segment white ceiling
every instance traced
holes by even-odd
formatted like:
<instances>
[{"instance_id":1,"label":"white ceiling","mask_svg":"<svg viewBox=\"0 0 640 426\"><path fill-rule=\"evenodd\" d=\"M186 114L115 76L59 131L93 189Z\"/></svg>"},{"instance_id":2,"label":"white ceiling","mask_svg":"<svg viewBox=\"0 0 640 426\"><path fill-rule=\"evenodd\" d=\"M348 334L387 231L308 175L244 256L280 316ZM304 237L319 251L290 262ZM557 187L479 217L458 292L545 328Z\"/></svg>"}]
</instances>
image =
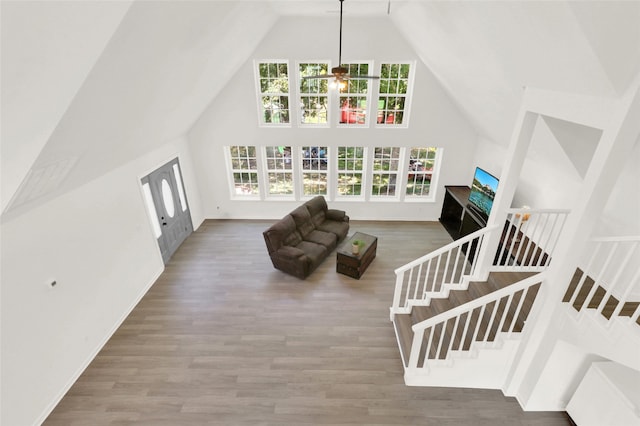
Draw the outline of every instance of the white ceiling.
<instances>
[{"instance_id":1,"label":"white ceiling","mask_svg":"<svg viewBox=\"0 0 640 426\"><path fill-rule=\"evenodd\" d=\"M34 193L41 199L59 194L110 171L156 147L185 134L226 84L252 84L231 79L242 64L257 54L253 52L279 19L327 18L337 30L339 0L239 1L118 1L65 2L56 0L36 2L2 1L2 211L21 186L29 188L28 175L39 175L51 168L67 172L56 187ZM344 0L344 24L348 27L350 17L390 20L473 125L479 136L502 145L507 144L524 86L610 97L621 95L640 69L640 1L494 1L456 1ZM287 57L287 46L282 46L281 57ZM30 196L19 195L16 199L29 200ZM333 49L335 39L327 38Z\"/></svg>"}]
</instances>

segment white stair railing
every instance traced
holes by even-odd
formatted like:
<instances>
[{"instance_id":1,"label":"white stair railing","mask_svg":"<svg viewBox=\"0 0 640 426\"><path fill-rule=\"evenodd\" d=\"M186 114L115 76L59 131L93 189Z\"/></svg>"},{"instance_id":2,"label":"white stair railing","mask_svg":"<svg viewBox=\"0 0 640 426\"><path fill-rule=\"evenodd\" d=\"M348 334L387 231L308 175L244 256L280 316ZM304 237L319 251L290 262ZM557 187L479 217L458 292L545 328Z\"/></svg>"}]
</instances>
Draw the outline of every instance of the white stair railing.
<instances>
[{"instance_id":1,"label":"white stair railing","mask_svg":"<svg viewBox=\"0 0 640 426\"><path fill-rule=\"evenodd\" d=\"M447 295L449 290L453 288L462 288L468 281L468 277L473 276L476 269L477 257L478 252L484 238L489 232L495 231L499 228L495 226L481 229L396 269L396 283L391 310L391 321L396 313L409 313L412 306L428 304L431 297L437 296L442 297Z\"/></svg>"},{"instance_id":2,"label":"white stair railing","mask_svg":"<svg viewBox=\"0 0 640 426\"><path fill-rule=\"evenodd\" d=\"M607 313L610 318L617 318L622 321L635 322L640 314L640 305L636 305L633 312L629 312L623 317L619 316L626 302L640 302L640 236L631 236L627 237L620 237L598 238L590 240L584 250L583 258L588 259L578 266L583 272L569 301L569 306L573 306L580 294L584 295L586 290L585 285L592 285L577 315L579 318L594 313L604 317L603 311L611 297L615 298L618 302L613 311ZM598 295L599 301L596 308L586 308L594 298L599 288L604 289L604 295Z\"/></svg>"},{"instance_id":3,"label":"white stair railing","mask_svg":"<svg viewBox=\"0 0 640 426\"><path fill-rule=\"evenodd\" d=\"M544 280L544 272L531 276L507 287L501 289L413 325L413 342L406 371L417 373L428 370L429 364L449 360L454 353L473 350L476 345L495 342L500 339L512 337L514 333L521 332L531 307L524 304L531 292L539 290L536 286Z\"/></svg>"},{"instance_id":4,"label":"white stair railing","mask_svg":"<svg viewBox=\"0 0 640 426\"><path fill-rule=\"evenodd\" d=\"M491 270L496 271L509 271L514 270L536 272L543 271L548 267L553 255L560 235L564 227L568 215L571 211L564 209L537 209L520 208L507 210L507 219L501 235L501 242Z\"/></svg>"}]
</instances>

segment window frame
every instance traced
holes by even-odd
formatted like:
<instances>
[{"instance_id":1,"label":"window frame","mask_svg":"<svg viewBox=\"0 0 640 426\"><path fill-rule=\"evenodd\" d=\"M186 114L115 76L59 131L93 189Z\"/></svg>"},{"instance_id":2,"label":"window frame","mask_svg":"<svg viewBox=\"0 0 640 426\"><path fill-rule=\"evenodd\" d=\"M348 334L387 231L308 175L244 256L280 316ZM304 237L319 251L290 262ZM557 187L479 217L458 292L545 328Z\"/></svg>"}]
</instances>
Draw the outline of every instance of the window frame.
<instances>
[{"instance_id":1,"label":"window frame","mask_svg":"<svg viewBox=\"0 0 640 426\"><path fill-rule=\"evenodd\" d=\"M368 147L364 146L350 145L342 144L335 147L335 168L334 166L335 183L333 187L335 191L335 200L354 201L365 200L368 192L368 182L370 181L367 176L368 168ZM354 161L361 161L363 167L359 170L360 178L360 185L361 189L359 195L344 195L340 193L340 178L341 174L346 174L350 173L355 174L359 171L355 169L340 168L340 154L342 149L350 149L348 148L362 149L362 157L354 157L349 160Z\"/></svg>"},{"instance_id":2,"label":"window frame","mask_svg":"<svg viewBox=\"0 0 640 426\"><path fill-rule=\"evenodd\" d=\"M264 185L264 199L281 199L286 200L299 199L296 189L297 184L296 179L297 174L295 165L297 156L294 154L297 147L290 145L285 145L283 151L285 151L287 147L291 150L290 155L290 162L286 163L286 157L283 152L283 164L292 164L290 169L285 168L281 169L276 168L269 169L269 159L279 160L279 157L268 157L268 148L279 148L279 145L263 145L259 148L263 158L261 163L263 166L263 171L262 173ZM270 176L272 173L283 174L290 174L292 185L291 194L271 193L271 181Z\"/></svg>"},{"instance_id":3,"label":"window frame","mask_svg":"<svg viewBox=\"0 0 640 426\"><path fill-rule=\"evenodd\" d=\"M413 146L406 148L406 163L404 181L403 195L404 201L411 202L426 202L435 201L437 190L437 183L440 171L440 166L443 154L443 148L435 146ZM409 177L412 173L411 168L411 163L412 151L415 149L431 149L435 150L435 155L432 161L433 165L432 169L421 172L421 174L427 175L431 175L429 186L429 191L428 195L423 195L407 194L407 190L409 186Z\"/></svg>"},{"instance_id":4,"label":"window frame","mask_svg":"<svg viewBox=\"0 0 640 426\"><path fill-rule=\"evenodd\" d=\"M376 119L374 127L382 129L405 128L409 127L409 122L411 110L411 105L413 97L416 61L382 61L377 68L380 79L378 80L377 93L377 97L375 101L375 111ZM409 65L409 71L407 79L407 89L405 94L394 93L388 92L382 93L381 90L382 83L385 78L383 78L382 67L385 65ZM385 111L380 109L379 106L380 98L384 96L387 97L404 97L403 122L401 123L386 124L387 119L383 117L382 122L379 122L379 115Z\"/></svg>"},{"instance_id":5,"label":"window frame","mask_svg":"<svg viewBox=\"0 0 640 426\"><path fill-rule=\"evenodd\" d=\"M255 145L228 145L223 147L227 172L227 177L229 184L230 198L236 200L253 200L260 199L262 194L263 186L262 184L263 180L260 174L260 158L259 147ZM231 152L232 147L237 147L254 148L256 169L238 169L234 168L233 163L234 157ZM257 192L255 193L241 194L236 191L235 173L247 173L256 175ZM246 156L247 160L254 157Z\"/></svg>"},{"instance_id":6,"label":"window frame","mask_svg":"<svg viewBox=\"0 0 640 426\"><path fill-rule=\"evenodd\" d=\"M404 160L406 149L400 146L377 146L372 148L371 159L368 163L369 167L368 175L371 177L367 186L368 200L371 201L381 201L385 200L392 201L396 201L401 200L401 195L404 189L403 182L403 176L402 172L405 162ZM389 157L389 161L397 161L397 169L392 171L393 173L386 171L376 171L374 166L377 159L377 149L390 149L392 153L396 148L398 151L397 157ZM376 175L395 174L394 195L374 194L375 179ZM384 155L384 150L381 154Z\"/></svg>"},{"instance_id":7,"label":"window frame","mask_svg":"<svg viewBox=\"0 0 640 426\"><path fill-rule=\"evenodd\" d=\"M346 81L346 89L350 87L349 83L357 80L367 82L367 92L363 94L355 92L351 93L344 92L339 87L335 88L335 98L332 104L336 110L336 118L335 122L336 128L371 128L370 116L375 113L372 108L372 100L373 94L378 91L373 89L375 79L359 78L355 77ZM365 98L366 105L364 109L364 123L356 123L342 122L343 111L342 108L341 99L344 93L348 96L353 95ZM368 69L365 75L373 75L374 61L354 60L347 63L343 63L342 66L348 69L353 66L359 66L366 65ZM349 112L347 112L347 122L349 118Z\"/></svg>"},{"instance_id":8,"label":"window frame","mask_svg":"<svg viewBox=\"0 0 640 426\"><path fill-rule=\"evenodd\" d=\"M290 61L285 59L264 59L262 60L254 60L254 67L255 85L258 115L258 122L260 127L289 128L291 127L293 117L291 107L291 92L292 82ZM263 64L286 64L287 68L287 84L288 92L262 92L261 83L260 66ZM264 95L271 96L276 96L285 97L286 95L288 106L287 105L288 121L284 123L280 122L276 123L272 122L267 122L265 118L265 111L263 107L262 99Z\"/></svg>"},{"instance_id":9,"label":"window frame","mask_svg":"<svg viewBox=\"0 0 640 426\"><path fill-rule=\"evenodd\" d=\"M302 123L302 108L296 108L296 122L298 127L303 128L327 128L331 126L332 115L332 91L330 87L331 79L316 79L320 83L324 80L327 86L327 92L323 95L320 91L317 96L321 97L322 96L326 97L326 123ZM301 106L303 104L302 100L303 96L308 97L313 95L302 92L302 83L303 79L300 70L300 65L307 64L326 65L328 75L331 71L331 61L327 60L304 60L302 61L296 61L296 92L295 90L296 99Z\"/></svg>"},{"instance_id":10,"label":"window frame","mask_svg":"<svg viewBox=\"0 0 640 426\"><path fill-rule=\"evenodd\" d=\"M331 156L330 158L331 148L327 145L322 146L310 145L299 146L297 150L300 154L297 163L300 172L295 175L299 176L299 184L297 185L299 189L300 199L309 199L314 197L317 195L322 195L329 198L331 183ZM324 175L325 179L326 190L325 193L305 193L305 174L313 174ZM305 153L308 151L311 152L314 148L318 150L318 156L316 157L311 156L307 157ZM311 168L313 166L314 162L313 158L318 158L315 161L318 167L316 168ZM320 148L324 148L325 152L324 157L322 157ZM305 168L305 163L309 164L309 168ZM323 162L326 165L323 169L321 166Z\"/></svg>"}]
</instances>

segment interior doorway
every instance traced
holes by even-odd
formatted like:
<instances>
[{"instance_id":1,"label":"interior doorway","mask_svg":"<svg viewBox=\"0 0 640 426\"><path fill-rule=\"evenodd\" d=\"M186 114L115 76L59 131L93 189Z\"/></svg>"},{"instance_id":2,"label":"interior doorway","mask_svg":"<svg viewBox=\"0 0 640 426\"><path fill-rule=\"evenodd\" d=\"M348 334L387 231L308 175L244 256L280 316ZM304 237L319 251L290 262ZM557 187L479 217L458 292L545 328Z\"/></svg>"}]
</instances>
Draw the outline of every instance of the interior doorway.
<instances>
[{"instance_id":1,"label":"interior doorway","mask_svg":"<svg viewBox=\"0 0 640 426\"><path fill-rule=\"evenodd\" d=\"M193 227L185 192L178 158L177 157L141 179L143 190L151 218L154 230L165 265L181 244L193 231Z\"/></svg>"}]
</instances>

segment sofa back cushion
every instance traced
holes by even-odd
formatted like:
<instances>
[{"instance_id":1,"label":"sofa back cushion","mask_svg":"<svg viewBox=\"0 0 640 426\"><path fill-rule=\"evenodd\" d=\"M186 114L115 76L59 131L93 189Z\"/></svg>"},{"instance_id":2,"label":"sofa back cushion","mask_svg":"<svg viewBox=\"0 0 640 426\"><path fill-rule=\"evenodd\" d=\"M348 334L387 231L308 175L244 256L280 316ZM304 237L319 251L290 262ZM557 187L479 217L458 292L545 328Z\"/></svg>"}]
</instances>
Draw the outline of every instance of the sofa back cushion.
<instances>
[{"instance_id":1,"label":"sofa back cushion","mask_svg":"<svg viewBox=\"0 0 640 426\"><path fill-rule=\"evenodd\" d=\"M312 199L308 201L304 204L307 208L310 214L313 223L316 228L325 221L326 213L328 207L325 198L322 196L317 196Z\"/></svg>"},{"instance_id":2,"label":"sofa back cushion","mask_svg":"<svg viewBox=\"0 0 640 426\"><path fill-rule=\"evenodd\" d=\"M294 220L296 225L296 227L303 239L313 231L316 230L309 211L305 205L301 205L290 213Z\"/></svg>"},{"instance_id":3,"label":"sofa back cushion","mask_svg":"<svg viewBox=\"0 0 640 426\"><path fill-rule=\"evenodd\" d=\"M295 221L291 215L286 215L285 217L271 226L270 228L263 232L265 240L269 253L276 251L284 245L289 246L297 246L302 240L301 234L297 231Z\"/></svg>"}]
</instances>

